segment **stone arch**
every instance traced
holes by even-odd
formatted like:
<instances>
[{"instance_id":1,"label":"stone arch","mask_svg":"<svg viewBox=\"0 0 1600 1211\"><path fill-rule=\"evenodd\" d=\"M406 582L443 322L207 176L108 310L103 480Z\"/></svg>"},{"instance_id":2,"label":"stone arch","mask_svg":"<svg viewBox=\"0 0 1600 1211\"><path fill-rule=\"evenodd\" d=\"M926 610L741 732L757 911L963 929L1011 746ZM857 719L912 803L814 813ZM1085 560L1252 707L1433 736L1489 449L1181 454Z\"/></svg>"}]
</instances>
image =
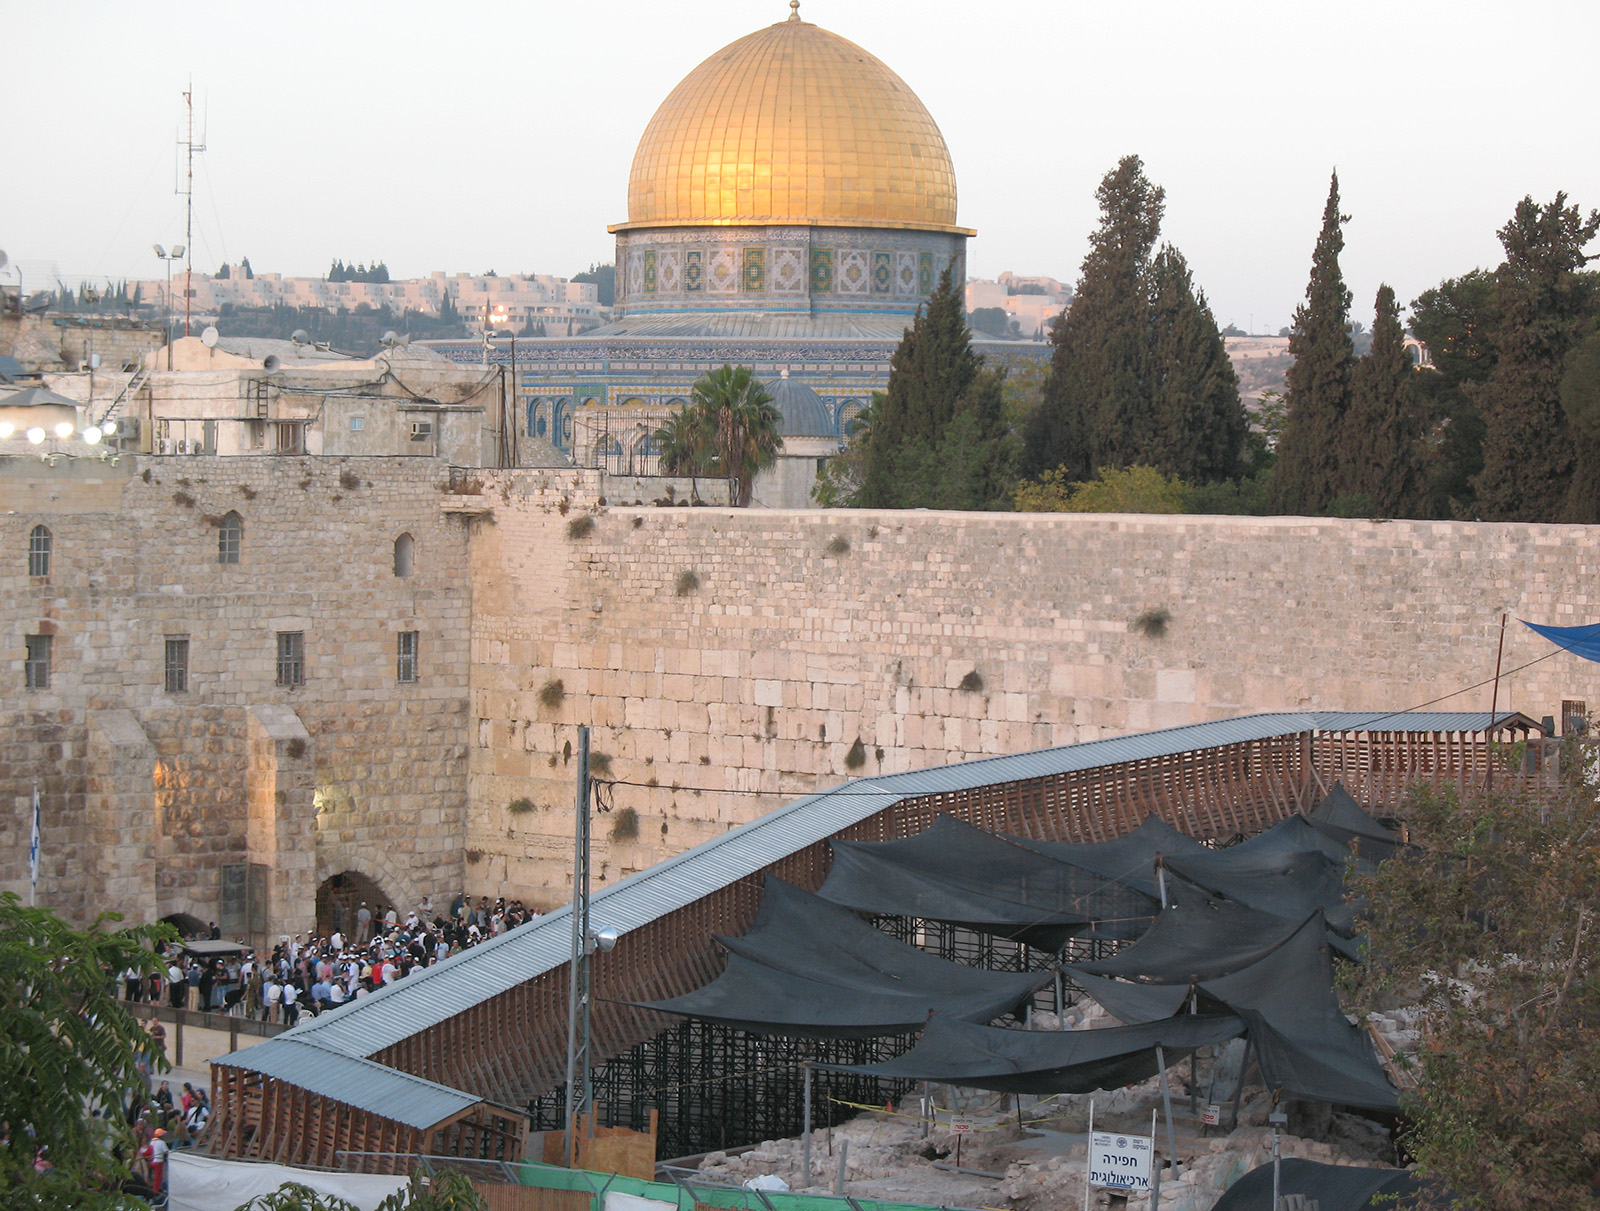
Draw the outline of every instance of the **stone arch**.
<instances>
[{"instance_id":1,"label":"stone arch","mask_svg":"<svg viewBox=\"0 0 1600 1211\"><path fill-rule=\"evenodd\" d=\"M315 930L321 936L329 936L336 928L353 937L358 924L359 906L364 903L375 916L392 903L391 893L379 883L357 870L347 870L331 875L320 882L316 893Z\"/></svg>"},{"instance_id":2,"label":"stone arch","mask_svg":"<svg viewBox=\"0 0 1600 1211\"><path fill-rule=\"evenodd\" d=\"M244 528L242 516L236 511L230 510L223 518L218 530L218 563L237 565L241 559L243 532Z\"/></svg>"},{"instance_id":3,"label":"stone arch","mask_svg":"<svg viewBox=\"0 0 1600 1211\"><path fill-rule=\"evenodd\" d=\"M859 400L851 398L840 401L835 414L839 436L847 441L858 426L856 419L864 409L863 403Z\"/></svg>"},{"instance_id":4,"label":"stone arch","mask_svg":"<svg viewBox=\"0 0 1600 1211\"><path fill-rule=\"evenodd\" d=\"M528 424L527 431L529 436L543 438L551 435L551 420L552 402L542 397L533 400L528 406Z\"/></svg>"},{"instance_id":5,"label":"stone arch","mask_svg":"<svg viewBox=\"0 0 1600 1211\"><path fill-rule=\"evenodd\" d=\"M393 572L396 577L408 577L414 568L414 540L410 532L404 532L395 539L393 555Z\"/></svg>"},{"instance_id":6,"label":"stone arch","mask_svg":"<svg viewBox=\"0 0 1600 1211\"><path fill-rule=\"evenodd\" d=\"M324 847L320 839L317 847L316 880L319 888L334 876L348 873L362 875L380 889L402 915L422 898L411 870L402 867L381 847L350 842Z\"/></svg>"},{"instance_id":7,"label":"stone arch","mask_svg":"<svg viewBox=\"0 0 1600 1211\"><path fill-rule=\"evenodd\" d=\"M33 527L29 534L28 563L29 576L35 578L49 578L53 551L53 536L51 530L42 523Z\"/></svg>"}]
</instances>

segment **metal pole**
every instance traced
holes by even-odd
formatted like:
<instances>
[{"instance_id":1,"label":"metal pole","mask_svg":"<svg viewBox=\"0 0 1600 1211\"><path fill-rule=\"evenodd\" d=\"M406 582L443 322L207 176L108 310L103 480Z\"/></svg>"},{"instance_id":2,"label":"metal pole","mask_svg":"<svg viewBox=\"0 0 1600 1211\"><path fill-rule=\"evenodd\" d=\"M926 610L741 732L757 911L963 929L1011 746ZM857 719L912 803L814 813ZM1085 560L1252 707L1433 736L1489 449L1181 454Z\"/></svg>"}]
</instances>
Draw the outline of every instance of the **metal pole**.
<instances>
[{"instance_id":1,"label":"metal pole","mask_svg":"<svg viewBox=\"0 0 1600 1211\"><path fill-rule=\"evenodd\" d=\"M1089 1179L1093 1169L1093 1160L1092 1156L1093 1142L1094 1103L1092 1096L1089 1103L1086 1139L1086 1164L1084 1188L1084 1211L1089 1211L1091 1183Z\"/></svg>"},{"instance_id":2,"label":"metal pole","mask_svg":"<svg viewBox=\"0 0 1600 1211\"><path fill-rule=\"evenodd\" d=\"M586 949L588 929L589 803L589 728L585 725L578 728L578 762L575 810L575 850L569 978L569 1011L563 1156L567 1167L575 1167L575 1126L577 1117L588 1112L588 970Z\"/></svg>"},{"instance_id":3,"label":"metal pole","mask_svg":"<svg viewBox=\"0 0 1600 1211\"><path fill-rule=\"evenodd\" d=\"M1175 1181L1180 1175L1172 1111L1170 1086L1168 1081L1163 1047L1157 1045L1156 1050L1158 1065L1160 1070L1161 1088L1166 1120L1171 1163Z\"/></svg>"},{"instance_id":4,"label":"metal pole","mask_svg":"<svg viewBox=\"0 0 1600 1211\"><path fill-rule=\"evenodd\" d=\"M846 1179L849 1141L844 1139L840 1144L839 1163L836 1180L836 1196L843 1197ZM960 1135L957 1139L959 1148Z\"/></svg>"},{"instance_id":5,"label":"metal pole","mask_svg":"<svg viewBox=\"0 0 1600 1211\"><path fill-rule=\"evenodd\" d=\"M1161 854L1156 854L1156 870L1157 874L1161 908L1165 909L1169 906L1163 860Z\"/></svg>"},{"instance_id":6,"label":"metal pole","mask_svg":"<svg viewBox=\"0 0 1600 1211\"><path fill-rule=\"evenodd\" d=\"M1151 1188L1149 1205L1153 1210L1160 1207L1160 1199L1161 1183L1163 1166L1152 1162L1152 1169ZM1152 1151L1156 1133L1156 1119L1157 1111L1152 1107L1152 1124L1151 1129Z\"/></svg>"},{"instance_id":7,"label":"metal pole","mask_svg":"<svg viewBox=\"0 0 1600 1211\"><path fill-rule=\"evenodd\" d=\"M1280 1195L1281 1142L1280 1129L1287 1120L1286 1115L1278 1112L1270 1116L1273 1126L1272 1149L1273 1171L1273 1188L1272 1211L1279 1211L1281 1206Z\"/></svg>"},{"instance_id":8,"label":"metal pole","mask_svg":"<svg viewBox=\"0 0 1600 1211\"><path fill-rule=\"evenodd\" d=\"M806 1060L803 1065L804 1135L802 1152L803 1156L803 1167L802 1188L811 1186L812 1108L812 1068L810 1062Z\"/></svg>"},{"instance_id":9,"label":"metal pole","mask_svg":"<svg viewBox=\"0 0 1600 1211\"><path fill-rule=\"evenodd\" d=\"M1485 788L1486 793L1492 793L1493 784L1494 762L1492 749L1495 718L1498 706L1498 688L1501 674L1505 629L1508 616L1502 612L1495 674L1493 684L1490 715L1486 731L1486 762L1487 772Z\"/></svg>"}]
</instances>

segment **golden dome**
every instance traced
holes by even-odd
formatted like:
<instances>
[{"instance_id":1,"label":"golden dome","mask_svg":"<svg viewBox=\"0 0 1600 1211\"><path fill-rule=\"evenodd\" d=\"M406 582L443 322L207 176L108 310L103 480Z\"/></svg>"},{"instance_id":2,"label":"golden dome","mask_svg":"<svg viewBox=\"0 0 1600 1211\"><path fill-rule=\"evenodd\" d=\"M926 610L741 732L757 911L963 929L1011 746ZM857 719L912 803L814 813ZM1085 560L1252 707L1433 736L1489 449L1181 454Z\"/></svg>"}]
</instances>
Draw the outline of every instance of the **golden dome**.
<instances>
[{"instance_id":1,"label":"golden dome","mask_svg":"<svg viewBox=\"0 0 1600 1211\"><path fill-rule=\"evenodd\" d=\"M748 35L714 54L683 79L657 110L639 142L630 173L627 222L611 230L666 226L802 224L930 229L971 235L956 226L956 182L950 154L936 123L912 90L880 60L844 38L799 19L798 15Z\"/></svg>"}]
</instances>

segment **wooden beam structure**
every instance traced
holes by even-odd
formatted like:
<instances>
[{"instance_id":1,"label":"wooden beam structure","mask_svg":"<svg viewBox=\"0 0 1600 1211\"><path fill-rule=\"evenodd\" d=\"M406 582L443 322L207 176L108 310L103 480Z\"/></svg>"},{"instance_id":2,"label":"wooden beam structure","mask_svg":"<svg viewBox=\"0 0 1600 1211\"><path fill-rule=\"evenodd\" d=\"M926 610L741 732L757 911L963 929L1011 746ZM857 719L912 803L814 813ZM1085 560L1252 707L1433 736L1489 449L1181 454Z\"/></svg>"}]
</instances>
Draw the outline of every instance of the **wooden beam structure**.
<instances>
[{"instance_id":1,"label":"wooden beam structure","mask_svg":"<svg viewBox=\"0 0 1600 1211\"><path fill-rule=\"evenodd\" d=\"M1411 785L1480 785L1492 755L1484 732L1389 732L1352 726L1338 731L1301 731L1028 778L905 797L832 834L844 840L883 841L913 836L943 813L987 830L1051 841L1101 841L1125 834L1152 814L1198 840L1254 834L1310 805L1337 782L1367 806L1396 804ZM528 1122L511 1110L558 1086L565 1078L568 970L559 964L377 1051L366 1059L485 1099L471 1113L419 1130L240 1068L213 1067L214 1124L209 1149L217 1154L392 1172L406 1171L408 1153L520 1160ZM712 937L745 933L760 906L762 879L758 876L737 879L628 931L616 949L595 965L592 1050L596 1064L623 1053L663 1030L669 1019L625 1003L669 998L698 988L721 974L724 959ZM826 837L776 858L760 872L815 891L826 878L831 854ZM1527 735L1530 722L1517 717L1501 727L1513 740Z\"/></svg>"}]
</instances>

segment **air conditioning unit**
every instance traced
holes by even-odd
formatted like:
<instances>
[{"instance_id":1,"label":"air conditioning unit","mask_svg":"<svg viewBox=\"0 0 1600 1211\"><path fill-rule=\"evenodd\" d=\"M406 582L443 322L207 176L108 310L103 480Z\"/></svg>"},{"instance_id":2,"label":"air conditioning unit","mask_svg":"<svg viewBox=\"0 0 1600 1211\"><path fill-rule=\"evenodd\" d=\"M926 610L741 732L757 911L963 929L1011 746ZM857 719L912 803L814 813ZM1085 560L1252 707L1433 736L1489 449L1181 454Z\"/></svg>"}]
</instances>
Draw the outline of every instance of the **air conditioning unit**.
<instances>
[{"instance_id":1,"label":"air conditioning unit","mask_svg":"<svg viewBox=\"0 0 1600 1211\"><path fill-rule=\"evenodd\" d=\"M414 442L428 441L433 436L434 426L432 421L412 421L410 427L410 440Z\"/></svg>"},{"instance_id":2,"label":"air conditioning unit","mask_svg":"<svg viewBox=\"0 0 1600 1211\"><path fill-rule=\"evenodd\" d=\"M158 455L169 455L173 453L174 441L163 438L154 440L154 453Z\"/></svg>"}]
</instances>

